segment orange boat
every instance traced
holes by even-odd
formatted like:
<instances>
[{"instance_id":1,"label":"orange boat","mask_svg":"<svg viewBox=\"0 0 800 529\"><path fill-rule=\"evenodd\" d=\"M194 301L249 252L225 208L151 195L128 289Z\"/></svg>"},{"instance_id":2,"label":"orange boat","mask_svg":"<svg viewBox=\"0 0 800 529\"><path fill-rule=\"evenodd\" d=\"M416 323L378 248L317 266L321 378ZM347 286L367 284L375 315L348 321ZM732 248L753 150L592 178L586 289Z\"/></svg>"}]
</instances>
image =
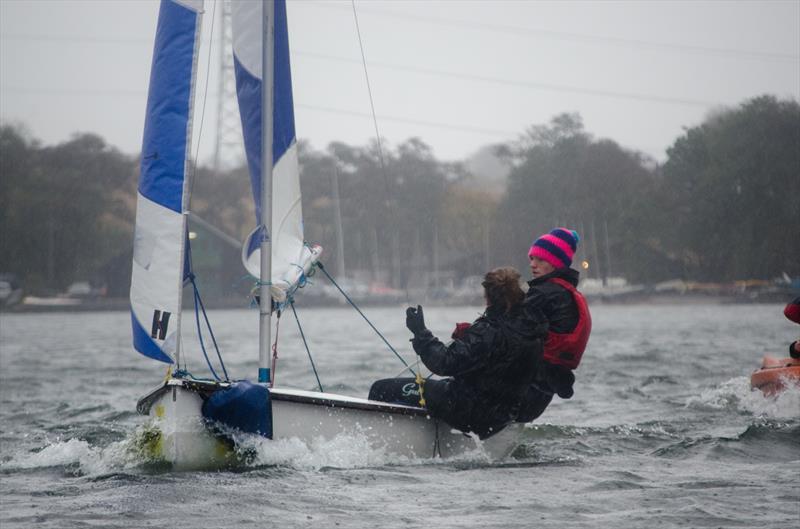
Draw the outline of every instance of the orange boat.
<instances>
[{"instance_id":1,"label":"orange boat","mask_svg":"<svg viewBox=\"0 0 800 529\"><path fill-rule=\"evenodd\" d=\"M758 389L768 396L774 395L785 389L787 382L794 383L800 383L800 359L788 358L779 358L764 356L761 367L751 375L751 389Z\"/></svg>"}]
</instances>

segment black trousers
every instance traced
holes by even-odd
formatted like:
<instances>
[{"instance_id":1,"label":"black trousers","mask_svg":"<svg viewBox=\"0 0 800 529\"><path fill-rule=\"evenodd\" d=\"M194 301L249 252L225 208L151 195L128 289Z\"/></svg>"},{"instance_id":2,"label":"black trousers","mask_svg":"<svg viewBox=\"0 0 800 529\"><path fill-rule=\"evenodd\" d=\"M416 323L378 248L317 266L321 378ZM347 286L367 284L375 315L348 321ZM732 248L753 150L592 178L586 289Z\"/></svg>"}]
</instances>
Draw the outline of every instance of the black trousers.
<instances>
[{"instance_id":1,"label":"black trousers","mask_svg":"<svg viewBox=\"0 0 800 529\"><path fill-rule=\"evenodd\" d=\"M413 377L382 379L375 382L371 387L368 398L372 400L420 407L419 387ZM431 410L433 415L446 420L456 419L451 414L459 404L445 397L446 380L427 379L424 383L424 389L423 393L427 402L427 407ZM516 422L526 423L532 421L540 416L548 406L553 398L553 394L531 385L521 403Z\"/></svg>"},{"instance_id":2,"label":"black trousers","mask_svg":"<svg viewBox=\"0 0 800 529\"><path fill-rule=\"evenodd\" d=\"M399 378L383 379L374 382L370 389L368 398L371 400L420 407L420 396L419 387L414 378L408 377ZM423 394L426 400L431 396L435 399L443 392L445 381L432 379L428 379L423 384Z\"/></svg>"},{"instance_id":3,"label":"black trousers","mask_svg":"<svg viewBox=\"0 0 800 529\"><path fill-rule=\"evenodd\" d=\"M470 395L461 388L456 388L457 384L451 379L427 379L423 384L423 394L426 401L425 407L432 417L443 420L453 428L466 432L472 432L484 439L500 431L510 422L506 416L499 418L496 410L490 406L481 406L481 399ZM369 399L385 402L415 406L419 406L419 388L414 378L404 378L384 379L376 381L370 389Z\"/></svg>"},{"instance_id":4,"label":"black trousers","mask_svg":"<svg viewBox=\"0 0 800 529\"><path fill-rule=\"evenodd\" d=\"M531 385L528 390L520 405L520 409L517 417L516 422L526 423L532 421L540 416L545 410L553 399L553 393L548 392L540 389L537 386Z\"/></svg>"}]
</instances>

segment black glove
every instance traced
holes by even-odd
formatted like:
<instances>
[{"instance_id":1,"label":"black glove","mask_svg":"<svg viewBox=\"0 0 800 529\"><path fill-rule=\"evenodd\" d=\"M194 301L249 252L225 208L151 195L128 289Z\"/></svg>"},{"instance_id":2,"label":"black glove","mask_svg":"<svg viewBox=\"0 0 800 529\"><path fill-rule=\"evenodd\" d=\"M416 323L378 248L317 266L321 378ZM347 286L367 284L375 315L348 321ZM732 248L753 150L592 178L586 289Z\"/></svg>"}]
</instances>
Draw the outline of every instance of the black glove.
<instances>
[{"instance_id":1,"label":"black glove","mask_svg":"<svg viewBox=\"0 0 800 529\"><path fill-rule=\"evenodd\" d=\"M574 394L573 386L575 381L575 377L571 370L560 366L549 366L547 380L548 384L559 397L563 399L570 399Z\"/></svg>"},{"instance_id":2,"label":"black glove","mask_svg":"<svg viewBox=\"0 0 800 529\"><path fill-rule=\"evenodd\" d=\"M412 307L408 307L406 311L406 326L415 336L417 335L426 329L422 307L419 304L416 309Z\"/></svg>"}]
</instances>

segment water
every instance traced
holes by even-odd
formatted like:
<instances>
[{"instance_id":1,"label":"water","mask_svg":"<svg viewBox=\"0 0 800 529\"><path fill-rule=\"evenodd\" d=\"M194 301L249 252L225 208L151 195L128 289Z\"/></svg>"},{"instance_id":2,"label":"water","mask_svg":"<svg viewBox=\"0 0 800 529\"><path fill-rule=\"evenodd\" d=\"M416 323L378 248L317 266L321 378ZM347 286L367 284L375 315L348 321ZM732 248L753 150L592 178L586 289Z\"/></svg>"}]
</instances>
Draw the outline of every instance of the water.
<instances>
[{"instance_id":1,"label":"water","mask_svg":"<svg viewBox=\"0 0 800 529\"><path fill-rule=\"evenodd\" d=\"M131 351L128 313L0 315L0 525L4 527L232 527L236 526L327 527L740 527L779 528L800 527L800 387L770 399L748 389L748 377L766 351L781 356L798 329L782 317L780 305L693 306L593 306L594 332L581 366L574 399L554 402L537 422L526 428L512 457L494 462L479 450L451 459L404 460L369 448L355 435L307 446L295 440L255 442L257 457L247 466L227 471L180 473L149 462L132 450L134 434L144 421L134 411L137 398L164 378L164 367ZM373 379L397 374L403 367L353 311L338 308L298 310L325 390L364 397ZM212 311L211 315L229 372L238 378L257 374L256 311ZM290 313L281 321L278 378L284 384L310 390L316 383ZM367 308L366 313L408 359L412 358L402 308ZM477 307L426 308L427 324L440 335L449 334L454 322L474 319ZM204 374L202 357L192 352L188 369ZM195 322L185 319L185 335Z\"/></svg>"}]
</instances>

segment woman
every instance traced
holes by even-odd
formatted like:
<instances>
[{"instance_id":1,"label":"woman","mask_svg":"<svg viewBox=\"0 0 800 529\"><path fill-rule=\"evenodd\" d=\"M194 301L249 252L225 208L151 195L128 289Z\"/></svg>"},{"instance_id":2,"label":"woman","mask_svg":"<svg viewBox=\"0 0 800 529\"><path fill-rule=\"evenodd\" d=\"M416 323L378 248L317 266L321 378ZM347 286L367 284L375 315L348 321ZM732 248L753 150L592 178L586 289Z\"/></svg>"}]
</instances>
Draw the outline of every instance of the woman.
<instances>
[{"instance_id":1,"label":"woman","mask_svg":"<svg viewBox=\"0 0 800 529\"><path fill-rule=\"evenodd\" d=\"M527 320L521 309L525 295L519 286L520 275L514 268L497 268L487 273L482 284L487 305L485 313L473 323L457 338L446 346L426 328L421 307L407 309L406 325L413 334L412 345L424 364L432 373L449 378L428 380L423 383L421 397L417 384L410 378L377 381L370 391L369 399L416 405L422 400L432 416L443 420L456 429L477 434L482 439L497 433L517 418L521 401L534 379L541 353L546 327L540 323Z\"/></svg>"}]
</instances>

